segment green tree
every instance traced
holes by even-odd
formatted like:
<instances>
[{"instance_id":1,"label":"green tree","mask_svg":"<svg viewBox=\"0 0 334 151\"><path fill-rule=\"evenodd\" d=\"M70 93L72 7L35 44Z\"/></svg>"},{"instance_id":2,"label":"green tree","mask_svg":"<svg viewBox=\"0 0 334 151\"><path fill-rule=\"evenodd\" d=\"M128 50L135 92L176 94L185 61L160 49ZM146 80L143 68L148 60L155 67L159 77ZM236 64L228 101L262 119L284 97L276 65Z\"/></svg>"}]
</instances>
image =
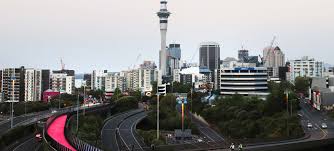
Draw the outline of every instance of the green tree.
<instances>
[{"instance_id":1,"label":"green tree","mask_svg":"<svg viewBox=\"0 0 334 151\"><path fill-rule=\"evenodd\" d=\"M308 93L308 90L310 86L310 79L306 77L297 77L295 80L295 88L297 93L301 93L305 95L309 94Z\"/></svg>"}]
</instances>

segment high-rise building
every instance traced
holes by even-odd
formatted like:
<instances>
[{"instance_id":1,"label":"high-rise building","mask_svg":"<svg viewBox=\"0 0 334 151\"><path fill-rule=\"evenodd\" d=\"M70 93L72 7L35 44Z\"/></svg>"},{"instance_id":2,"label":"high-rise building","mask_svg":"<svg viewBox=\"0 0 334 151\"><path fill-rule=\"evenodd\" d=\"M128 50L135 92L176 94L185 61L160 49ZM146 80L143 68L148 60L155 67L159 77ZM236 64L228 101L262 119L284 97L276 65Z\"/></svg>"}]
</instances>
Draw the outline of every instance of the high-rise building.
<instances>
[{"instance_id":1,"label":"high-rise building","mask_svg":"<svg viewBox=\"0 0 334 151\"><path fill-rule=\"evenodd\" d=\"M2 87L2 79L3 75L2 74L2 70L0 70L0 102L2 102L2 97L3 93L1 92L3 92Z\"/></svg>"},{"instance_id":2,"label":"high-rise building","mask_svg":"<svg viewBox=\"0 0 334 151\"><path fill-rule=\"evenodd\" d=\"M24 93L25 85L24 87L25 81L24 82L25 74L25 69L23 66L19 68L6 68L4 69L2 74L3 76L2 82L3 96L2 100L5 101L16 101L23 102L24 100ZM13 86L13 80L14 82L14 89ZM13 93L14 91L14 95L13 97Z\"/></svg>"},{"instance_id":3,"label":"high-rise building","mask_svg":"<svg viewBox=\"0 0 334 151\"><path fill-rule=\"evenodd\" d=\"M123 84L121 78L120 73L116 72L111 72L107 74L105 78L105 90L108 92L114 92L116 88L118 88L122 91L124 90L123 88Z\"/></svg>"},{"instance_id":4,"label":"high-rise building","mask_svg":"<svg viewBox=\"0 0 334 151\"><path fill-rule=\"evenodd\" d=\"M234 68L222 68L220 75L220 86L221 94L224 96L228 95L239 94L247 96L258 96L264 99L269 94L268 92L267 71L265 67L236 67Z\"/></svg>"},{"instance_id":5,"label":"high-rise building","mask_svg":"<svg viewBox=\"0 0 334 151\"><path fill-rule=\"evenodd\" d=\"M290 75L291 73L290 80L292 82L294 82L295 78L298 77L323 77L324 67L324 63L320 61L316 61L314 58L310 58L306 56L300 59L289 61L290 63Z\"/></svg>"},{"instance_id":6,"label":"high-rise building","mask_svg":"<svg viewBox=\"0 0 334 151\"><path fill-rule=\"evenodd\" d=\"M249 56L249 51L247 50L238 50L238 58L240 62L245 62Z\"/></svg>"},{"instance_id":7,"label":"high-rise building","mask_svg":"<svg viewBox=\"0 0 334 151\"><path fill-rule=\"evenodd\" d=\"M174 76L174 70L176 69L180 69L181 52L181 49L180 44L170 44L167 53L168 51L167 58L167 75L170 76Z\"/></svg>"},{"instance_id":8,"label":"high-rise building","mask_svg":"<svg viewBox=\"0 0 334 151\"><path fill-rule=\"evenodd\" d=\"M107 74L108 71L106 70L94 70L91 77L91 86L93 90L104 90L105 88L105 78Z\"/></svg>"},{"instance_id":9,"label":"high-rise building","mask_svg":"<svg viewBox=\"0 0 334 151\"><path fill-rule=\"evenodd\" d=\"M24 100L27 102L37 101L41 101L42 93L42 70L36 69L26 69L25 72L25 82L24 86L25 86L24 96Z\"/></svg>"},{"instance_id":10,"label":"high-rise building","mask_svg":"<svg viewBox=\"0 0 334 151\"><path fill-rule=\"evenodd\" d=\"M65 73L53 73L51 76L51 87L53 91L57 91L62 93L73 94L75 90L75 77L73 76L69 76Z\"/></svg>"},{"instance_id":11,"label":"high-rise building","mask_svg":"<svg viewBox=\"0 0 334 151\"><path fill-rule=\"evenodd\" d=\"M41 82L42 86L42 92L43 92L50 89L50 70L42 70L42 84Z\"/></svg>"},{"instance_id":12,"label":"high-rise building","mask_svg":"<svg viewBox=\"0 0 334 151\"><path fill-rule=\"evenodd\" d=\"M271 77L278 77L279 73L279 67L285 66L285 56L284 54L279 47L268 47L263 50L263 59L264 67L267 67L268 71L268 76Z\"/></svg>"},{"instance_id":13,"label":"high-rise building","mask_svg":"<svg viewBox=\"0 0 334 151\"><path fill-rule=\"evenodd\" d=\"M159 68L162 76L166 76L167 74L167 60L166 39L168 23L168 17L170 16L170 12L167 9L167 0L161 0L160 3L160 10L157 14L159 18L160 22L161 43L161 47L159 55Z\"/></svg>"},{"instance_id":14,"label":"high-rise building","mask_svg":"<svg viewBox=\"0 0 334 151\"><path fill-rule=\"evenodd\" d=\"M92 74L84 74L83 81L84 79L85 83L86 89L91 89L92 81Z\"/></svg>"},{"instance_id":15,"label":"high-rise building","mask_svg":"<svg viewBox=\"0 0 334 151\"><path fill-rule=\"evenodd\" d=\"M210 70L212 71L212 81L214 84L214 89L219 89L219 81L220 63L220 45L217 43L211 42L201 43L199 50L199 57L200 67L206 67Z\"/></svg>"},{"instance_id":16,"label":"high-rise building","mask_svg":"<svg viewBox=\"0 0 334 151\"><path fill-rule=\"evenodd\" d=\"M62 70L53 70L54 75L55 74L60 73L64 73L68 76L75 76L75 71L73 70L64 69Z\"/></svg>"}]
</instances>

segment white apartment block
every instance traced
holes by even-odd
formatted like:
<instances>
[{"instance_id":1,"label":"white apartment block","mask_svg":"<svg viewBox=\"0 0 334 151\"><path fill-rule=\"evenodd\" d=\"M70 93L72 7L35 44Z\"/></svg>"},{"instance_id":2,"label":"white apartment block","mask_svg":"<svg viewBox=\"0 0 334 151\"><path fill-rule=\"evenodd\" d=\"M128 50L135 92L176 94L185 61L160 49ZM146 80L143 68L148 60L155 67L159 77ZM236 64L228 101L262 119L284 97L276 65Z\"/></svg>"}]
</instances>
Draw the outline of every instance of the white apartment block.
<instances>
[{"instance_id":1,"label":"white apartment block","mask_svg":"<svg viewBox=\"0 0 334 151\"><path fill-rule=\"evenodd\" d=\"M302 59L294 60L290 61L290 81L293 82L294 82L296 77L323 77L324 69L324 63L320 61L316 61L314 58L310 58L306 56L304 57L300 58Z\"/></svg>"},{"instance_id":2,"label":"white apartment block","mask_svg":"<svg viewBox=\"0 0 334 151\"><path fill-rule=\"evenodd\" d=\"M122 92L126 90L125 81L125 77L120 75L122 74L121 73L115 72L113 73L108 73L106 77L105 78L105 90L109 92L111 91L111 92L115 91L116 88L119 88ZM123 73L122 75L124 75Z\"/></svg>"},{"instance_id":3,"label":"white apartment block","mask_svg":"<svg viewBox=\"0 0 334 151\"><path fill-rule=\"evenodd\" d=\"M105 88L105 78L107 75L107 70L94 70L92 74L91 80L92 84L91 82L92 88L94 90L104 90Z\"/></svg>"},{"instance_id":4,"label":"white apartment block","mask_svg":"<svg viewBox=\"0 0 334 151\"><path fill-rule=\"evenodd\" d=\"M73 76L66 76L66 89L65 90L67 94L74 94L75 88L75 77Z\"/></svg>"},{"instance_id":5,"label":"white apartment block","mask_svg":"<svg viewBox=\"0 0 334 151\"><path fill-rule=\"evenodd\" d=\"M73 76L67 76L67 74L65 73L53 73L51 76L51 87L53 91L60 91L62 93L73 94L75 89L75 77Z\"/></svg>"},{"instance_id":6,"label":"white apartment block","mask_svg":"<svg viewBox=\"0 0 334 151\"><path fill-rule=\"evenodd\" d=\"M173 82L180 82L181 81L180 74L180 69L174 69L173 76Z\"/></svg>"},{"instance_id":7,"label":"white apartment block","mask_svg":"<svg viewBox=\"0 0 334 151\"><path fill-rule=\"evenodd\" d=\"M138 75L139 77L138 81L139 87L142 91L147 92L151 92L152 90L152 82L154 81L155 77L155 73L156 73L154 69L139 69L138 71L139 75Z\"/></svg>"},{"instance_id":8,"label":"white apartment block","mask_svg":"<svg viewBox=\"0 0 334 151\"><path fill-rule=\"evenodd\" d=\"M37 69L26 69L25 72L25 81L24 79L25 87L25 91L24 98L25 102L38 101L42 100L41 99L42 93L41 82L42 84L42 71Z\"/></svg>"}]
</instances>

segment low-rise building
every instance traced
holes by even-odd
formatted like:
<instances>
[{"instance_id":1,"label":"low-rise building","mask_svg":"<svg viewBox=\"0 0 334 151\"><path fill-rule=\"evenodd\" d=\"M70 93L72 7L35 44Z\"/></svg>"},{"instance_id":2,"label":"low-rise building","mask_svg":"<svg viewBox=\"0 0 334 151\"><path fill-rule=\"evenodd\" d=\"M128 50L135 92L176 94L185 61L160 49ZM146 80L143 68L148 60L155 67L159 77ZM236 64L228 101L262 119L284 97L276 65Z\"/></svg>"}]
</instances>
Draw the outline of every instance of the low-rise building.
<instances>
[{"instance_id":1,"label":"low-rise building","mask_svg":"<svg viewBox=\"0 0 334 151\"><path fill-rule=\"evenodd\" d=\"M334 108L334 77L328 78L316 78L318 77L312 78L312 80L311 85L309 93L310 98L310 102L313 107L318 110L333 110Z\"/></svg>"}]
</instances>

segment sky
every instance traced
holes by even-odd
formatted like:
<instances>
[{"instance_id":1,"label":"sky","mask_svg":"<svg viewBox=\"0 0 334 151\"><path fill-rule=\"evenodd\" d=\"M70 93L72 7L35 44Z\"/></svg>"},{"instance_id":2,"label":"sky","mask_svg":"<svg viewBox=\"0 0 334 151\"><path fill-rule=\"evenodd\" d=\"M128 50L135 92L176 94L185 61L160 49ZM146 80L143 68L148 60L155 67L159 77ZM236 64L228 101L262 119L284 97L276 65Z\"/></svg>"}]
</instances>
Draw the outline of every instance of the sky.
<instances>
[{"instance_id":1,"label":"sky","mask_svg":"<svg viewBox=\"0 0 334 151\"><path fill-rule=\"evenodd\" d=\"M60 69L60 58L66 64L66 68L73 69L79 73L90 72L94 69L107 69L111 71L119 71L129 69L145 60L152 60L158 63L158 53L160 46L159 20L155 13L160 9L159 0L32 0L0 0L0 68L24 66L34 68ZM221 43L221 59L237 56L237 51L243 47L249 50L251 55L262 55L263 48L269 45L274 36L278 37L275 44L279 46L286 55L287 59L297 59L306 55L327 63L334 64L334 15L334 0L168 0L168 9L172 14L169 19L167 38L167 43L180 43L182 50L182 60L189 62L198 62L198 47L201 42L211 41Z\"/></svg>"}]
</instances>

